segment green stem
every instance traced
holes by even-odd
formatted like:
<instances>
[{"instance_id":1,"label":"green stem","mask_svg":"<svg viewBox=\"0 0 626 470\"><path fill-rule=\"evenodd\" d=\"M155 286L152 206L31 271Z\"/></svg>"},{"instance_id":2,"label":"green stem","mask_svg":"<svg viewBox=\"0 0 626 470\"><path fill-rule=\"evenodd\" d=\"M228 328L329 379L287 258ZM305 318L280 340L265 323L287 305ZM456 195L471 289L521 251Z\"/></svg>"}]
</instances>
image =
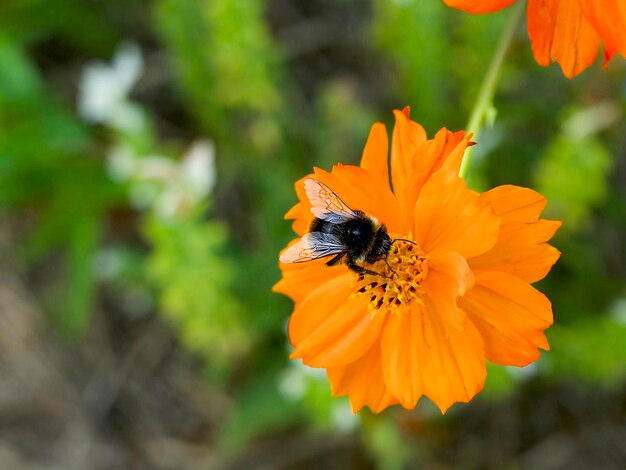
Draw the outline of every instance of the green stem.
<instances>
[{"instance_id":1,"label":"green stem","mask_svg":"<svg viewBox=\"0 0 626 470\"><path fill-rule=\"evenodd\" d=\"M466 128L467 132L473 133L473 140L477 141L481 130L492 106L492 103L499 77L501 68L519 22L525 3L524 1L518 1L514 6L511 16L500 38L498 46L489 66ZM466 149L459 173L459 177L466 178L475 147L471 146Z\"/></svg>"}]
</instances>

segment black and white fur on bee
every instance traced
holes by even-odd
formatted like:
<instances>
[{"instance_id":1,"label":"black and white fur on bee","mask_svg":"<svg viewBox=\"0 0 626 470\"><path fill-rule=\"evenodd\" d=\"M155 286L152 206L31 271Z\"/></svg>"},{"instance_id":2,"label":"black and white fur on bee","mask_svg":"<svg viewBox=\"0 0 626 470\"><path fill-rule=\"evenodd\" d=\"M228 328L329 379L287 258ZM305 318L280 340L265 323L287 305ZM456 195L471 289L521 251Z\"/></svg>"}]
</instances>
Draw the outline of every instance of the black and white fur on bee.
<instances>
[{"instance_id":1,"label":"black and white fur on bee","mask_svg":"<svg viewBox=\"0 0 626 470\"><path fill-rule=\"evenodd\" d=\"M332 256L326 263L330 267L344 262L351 270L359 274L369 274L388 277L362 267L362 263L372 264L381 259L385 260L393 243L384 224L379 224L375 218L367 215L361 211L351 209L329 188L318 180L308 178L304 183L306 193L311 205L311 211L315 217L310 225L309 232L304 235L302 239L287 249L280 257L282 263L299 263Z\"/></svg>"}]
</instances>

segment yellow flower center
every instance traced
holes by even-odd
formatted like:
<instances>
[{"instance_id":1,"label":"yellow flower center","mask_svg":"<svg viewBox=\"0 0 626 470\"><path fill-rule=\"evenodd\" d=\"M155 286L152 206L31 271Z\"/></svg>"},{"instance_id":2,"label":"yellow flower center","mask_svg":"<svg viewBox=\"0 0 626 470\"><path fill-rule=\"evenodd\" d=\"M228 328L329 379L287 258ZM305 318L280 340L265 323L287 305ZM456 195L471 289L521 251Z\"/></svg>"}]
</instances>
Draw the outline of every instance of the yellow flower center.
<instances>
[{"instance_id":1,"label":"yellow flower center","mask_svg":"<svg viewBox=\"0 0 626 470\"><path fill-rule=\"evenodd\" d=\"M382 259L371 265L363 266L368 270L378 274L363 273L358 276L356 284L356 295L365 295L370 297L369 306L372 314L392 312L399 307L416 301L422 303L423 288L422 284L428 272L428 261L421 248L416 244L401 240L396 240L391 246L386 259Z\"/></svg>"}]
</instances>

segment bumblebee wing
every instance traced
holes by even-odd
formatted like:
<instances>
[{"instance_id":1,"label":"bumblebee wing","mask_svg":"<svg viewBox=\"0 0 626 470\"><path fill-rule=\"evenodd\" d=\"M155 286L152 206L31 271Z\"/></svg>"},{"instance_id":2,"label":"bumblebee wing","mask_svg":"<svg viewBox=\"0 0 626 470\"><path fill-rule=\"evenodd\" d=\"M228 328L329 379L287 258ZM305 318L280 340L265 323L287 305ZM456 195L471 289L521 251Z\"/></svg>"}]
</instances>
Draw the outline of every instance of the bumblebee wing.
<instances>
[{"instance_id":1,"label":"bumblebee wing","mask_svg":"<svg viewBox=\"0 0 626 470\"><path fill-rule=\"evenodd\" d=\"M314 179L307 179L304 183L307 196L312 206L310 211L318 218L336 224L345 222L357 216L332 190L322 183Z\"/></svg>"},{"instance_id":2,"label":"bumblebee wing","mask_svg":"<svg viewBox=\"0 0 626 470\"><path fill-rule=\"evenodd\" d=\"M330 234L319 232L311 232L304 235L302 239L287 249L280 257L281 263L296 263L314 260L320 258L347 251L347 247L340 242L338 238Z\"/></svg>"}]
</instances>

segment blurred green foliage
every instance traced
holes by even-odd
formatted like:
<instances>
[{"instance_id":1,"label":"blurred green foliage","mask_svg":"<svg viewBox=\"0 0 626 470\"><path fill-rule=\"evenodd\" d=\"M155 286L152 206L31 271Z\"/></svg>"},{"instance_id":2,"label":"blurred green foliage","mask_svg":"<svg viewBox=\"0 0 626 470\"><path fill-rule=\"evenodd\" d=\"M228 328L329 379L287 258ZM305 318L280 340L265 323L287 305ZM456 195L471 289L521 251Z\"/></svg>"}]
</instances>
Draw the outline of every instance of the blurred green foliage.
<instances>
[{"instance_id":1,"label":"blurred green foliage","mask_svg":"<svg viewBox=\"0 0 626 470\"><path fill-rule=\"evenodd\" d=\"M33 264L52 248L61 248L67 257L67 285L61 297L52 300L58 306L52 308L63 331L72 336L80 334L88 324L94 290L93 277L91 271L91 259L97 247L101 220L118 196L99 161L89 154L92 148L87 129L67 105L57 98L54 92L45 85L19 43L6 40L0 41L0 153L1 161L0 184L3 188L0 198L0 208L4 211L17 208L30 211L37 221L21 247L25 261ZM58 309L61 298L64 305ZM84 192L85 185L92 189Z\"/></svg>"},{"instance_id":2,"label":"blurred green foliage","mask_svg":"<svg viewBox=\"0 0 626 470\"><path fill-rule=\"evenodd\" d=\"M186 220L173 220L166 223L153 219L148 221L145 231L146 239L155 247L147 261L148 274L159 290L158 302L166 316L178 327L181 341L197 354L227 375L231 359L247 350L249 341L245 325L241 322L239 305L228 291L233 279L232 264L222 254L227 232L221 224L203 222L196 219Z\"/></svg>"},{"instance_id":3,"label":"blurred green foliage","mask_svg":"<svg viewBox=\"0 0 626 470\"><path fill-rule=\"evenodd\" d=\"M156 10L159 28L172 58L179 80L181 91L186 98L190 110L194 112L202 126L216 138L226 138L233 132L232 123L243 126L251 141L266 151L275 148L281 135L274 121L283 102L276 81L279 74L278 51L270 39L264 19L260 0L246 0L235 2L224 0L159 0Z\"/></svg>"},{"instance_id":4,"label":"blurred green foliage","mask_svg":"<svg viewBox=\"0 0 626 470\"><path fill-rule=\"evenodd\" d=\"M292 304L269 291L278 278L277 253L293 235L282 216L295 201L293 182L315 165L328 168L335 162L357 163L370 126L376 119L391 124L391 108L412 105L414 119L425 124L430 134L444 126L455 130L464 126L507 13L474 17L447 9L439 2L376 0L327 4L320 13L295 3L286 18L275 12L278 2L210 0L160 0L149 7L138 2L8 1L0 5L0 209L20 240L15 262L30 274L53 262L62 275L42 280L39 291L58 333L80 342L99 309L104 283L116 294L107 302L126 315L142 308L170 323L180 344L202 362L209 382L233 395L235 403L222 428L221 444L232 453L259 435L292 426L360 435L382 468L401 468L408 456L397 416L393 412L378 420L365 413L354 419L345 400L330 397L326 378L289 363L285 326ZM549 198L547 216L565 221L555 243L563 252L562 260L541 287L553 301L556 325L548 334L553 350L524 374L491 365L485 393L476 400L495 400L515 392L525 380L558 381L565 377L609 385L624 381L626 361L623 322L609 311L624 295L625 261L621 243L626 238L625 127L622 117L626 108L626 67L616 59L606 73L596 66L575 80L566 81L555 67L543 69L533 63L526 33L520 30L507 60L495 105L499 113L494 126L482 133L471 183L484 188L504 183L533 186ZM78 111L85 70L95 59L109 65L118 45L130 40L139 43L145 53L145 69L125 95L115 116L96 122ZM189 186L184 149L194 140L210 138L216 143L217 187L195 196L182 191ZM284 38L306 33L310 13L342 25L336 37L330 32L300 50ZM359 44L345 40L346 28L332 13L353 10ZM168 198L181 198L170 212L162 210ZM148 300L140 306L135 292L143 292ZM149 172L163 168L165 176Z\"/></svg>"},{"instance_id":5,"label":"blurred green foliage","mask_svg":"<svg viewBox=\"0 0 626 470\"><path fill-rule=\"evenodd\" d=\"M613 157L602 141L595 136L594 130L600 118L617 114L608 106L598 106L598 110L579 111L568 119L561 134L554 137L545 150L541 161L536 171L537 190L547 197L551 204L545 216L560 219L567 217L567 223L564 228L565 231L574 231L580 229L582 224L589 220L591 211L606 201L608 193L608 180L613 164Z\"/></svg>"},{"instance_id":6,"label":"blurred green foliage","mask_svg":"<svg viewBox=\"0 0 626 470\"><path fill-rule=\"evenodd\" d=\"M579 320L569 325L556 325L549 335L552 350L559 351L555 354L546 355L544 362L546 371L556 378L580 378L592 384L601 383L612 386L619 385L624 380L624 369L623 344L626 331L626 325L618 323L612 318L588 318Z\"/></svg>"}]
</instances>

